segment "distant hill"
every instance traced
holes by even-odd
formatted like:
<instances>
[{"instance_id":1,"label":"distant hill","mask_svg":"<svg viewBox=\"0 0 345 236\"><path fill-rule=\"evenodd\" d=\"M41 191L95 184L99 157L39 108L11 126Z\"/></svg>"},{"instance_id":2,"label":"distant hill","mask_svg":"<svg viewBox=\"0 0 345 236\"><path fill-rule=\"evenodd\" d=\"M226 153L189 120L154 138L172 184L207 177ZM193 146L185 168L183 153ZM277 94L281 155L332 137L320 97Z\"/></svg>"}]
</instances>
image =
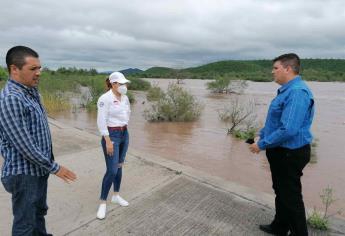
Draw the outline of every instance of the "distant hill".
<instances>
[{"instance_id":1,"label":"distant hill","mask_svg":"<svg viewBox=\"0 0 345 236\"><path fill-rule=\"evenodd\" d=\"M125 75L130 75L140 73L144 71L136 68L127 68L129 69L120 70L119 72L123 73ZM113 72L115 71L101 71L103 72L99 72L99 74L104 74L109 75Z\"/></svg>"},{"instance_id":2,"label":"distant hill","mask_svg":"<svg viewBox=\"0 0 345 236\"><path fill-rule=\"evenodd\" d=\"M201 79L214 79L221 76L226 76L231 77L234 79L243 79L257 81L272 81L271 76L272 64L272 60L230 60L226 61L220 61L207 64L196 67L181 69L176 69L164 67L152 67L136 75L139 76L149 78L178 78ZM345 59L301 59L302 67L302 74L304 79L318 81L345 81Z\"/></svg>"},{"instance_id":3,"label":"distant hill","mask_svg":"<svg viewBox=\"0 0 345 236\"><path fill-rule=\"evenodd\" d=\"M137 68L129 68L127 69L121 70L119 71L125 75L130 75L140 73L144 71Z\"/></svg>"}]
</instances>

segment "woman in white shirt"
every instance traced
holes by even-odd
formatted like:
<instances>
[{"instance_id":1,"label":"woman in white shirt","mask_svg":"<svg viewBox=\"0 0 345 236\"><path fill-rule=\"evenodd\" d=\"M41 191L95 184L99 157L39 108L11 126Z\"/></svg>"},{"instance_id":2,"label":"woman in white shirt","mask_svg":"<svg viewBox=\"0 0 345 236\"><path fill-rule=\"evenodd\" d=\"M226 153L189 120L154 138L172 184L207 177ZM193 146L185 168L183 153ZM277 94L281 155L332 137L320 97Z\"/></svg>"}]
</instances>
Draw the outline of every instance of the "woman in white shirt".
<instances>
[{"instance_id":1,"label":"woman in white shirt","mask_svg":"<svg viewBox=\"0 0 345 236\"><path fill-rule=\"evenodd\" d=\"M128 147L129 139L127 128L130 114L130 105L128 97L125 95L127 91L127 85L130 81L126 79L122 73L118 72L113 72L107 80L107 85L109 90L98 99L97 108L98 106L97 122L98 128L102 136L101 142L105 158L106 166L106 172L103 178L100 198L101 202L97 212L97 219L104 219L106 214L106 203L109 191L113 184L114 191L111 202L116 203L122 206L128 206L128 202L119 196L122 174L122 167Z\"/></svg>"}]
</instances>

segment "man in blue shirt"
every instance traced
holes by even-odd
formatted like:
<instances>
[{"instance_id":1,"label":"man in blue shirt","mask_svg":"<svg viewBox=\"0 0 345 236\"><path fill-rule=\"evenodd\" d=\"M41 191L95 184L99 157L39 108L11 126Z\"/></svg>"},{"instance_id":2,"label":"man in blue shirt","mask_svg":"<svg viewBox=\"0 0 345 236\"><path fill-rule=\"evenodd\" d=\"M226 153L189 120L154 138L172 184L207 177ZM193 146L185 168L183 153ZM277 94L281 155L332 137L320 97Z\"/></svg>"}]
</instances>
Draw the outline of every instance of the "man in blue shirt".
<instances>
[{"instance_id":1,"label":"man in blue shirt","mask_svg":"<svg viewBox=\"0 0 345 236\"><path fill-rule=\"evenodd\" d=\"M273 188L276 196L275 201L276 214L274 219L270 225L260 225L260 229L265 232L277 235L286 235L290 229L290 235L304 236L308 234L304 204L302 194L301 178L303 169L310 160L310 144L312 141L312 136L310 129L313 120L314 112L314 101L312 93L299 74L300 66L300 58L295 54L291 53L279 56L273 60L273 68L272 72L274 81L282 86L278 90L277 95L272 101L269 108L266 120L265 125L261 130L259 140L250 145L250 150L254 153L258 153L262 150L266 150L266 154L270 167L272 176Z\"/></svg>"},{"instance_id":2,"label":"man in blue shirt","mask_svg":"<svg viewBox=\"0 0 345 236\"><path fill-rule=\"evenodd\" d=\"M47 184L49 174L54 174L60 178L67 182L76 180L76 176L73 172L55 162L52 151L52 144L51 135L45 110L42 105L40 96L37 89L39 81L41 65L38 54L30 48L22 46L17 46L12 48L7 52L6 61L10 77L5 86L0 93L0 152L4 159L1 176L1 180L6 190L12 194L12 208L14 217L12 228L12 235L47 235L44 216L47 214Z\"/></svg>"}]
</instances>

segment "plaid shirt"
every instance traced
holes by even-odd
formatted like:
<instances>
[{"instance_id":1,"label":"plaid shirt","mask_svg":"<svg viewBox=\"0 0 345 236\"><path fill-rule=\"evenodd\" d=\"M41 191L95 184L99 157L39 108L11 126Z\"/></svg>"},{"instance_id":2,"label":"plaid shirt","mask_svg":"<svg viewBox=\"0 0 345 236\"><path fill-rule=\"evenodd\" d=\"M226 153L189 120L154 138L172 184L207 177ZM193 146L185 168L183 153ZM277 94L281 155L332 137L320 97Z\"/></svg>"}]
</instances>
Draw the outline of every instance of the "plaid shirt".
<instances>
[{"instance_id":1,"label":"plaid shirt","mask_svg":"<svg viewBox=\"0 0 345 236\"><path fill-rule=\"evenodd\" d=\"M44 109L40 101L40 97L37 88L29 88L11 79L10 79L0 93L0 151L5 160L3 164L1 177L5 177L11 175L20 175L20 174L36 176L43 176L52 173L56 173L60 166L54 162L52 151L52 141L46 114Z\"/></svg>"}]
</instances>

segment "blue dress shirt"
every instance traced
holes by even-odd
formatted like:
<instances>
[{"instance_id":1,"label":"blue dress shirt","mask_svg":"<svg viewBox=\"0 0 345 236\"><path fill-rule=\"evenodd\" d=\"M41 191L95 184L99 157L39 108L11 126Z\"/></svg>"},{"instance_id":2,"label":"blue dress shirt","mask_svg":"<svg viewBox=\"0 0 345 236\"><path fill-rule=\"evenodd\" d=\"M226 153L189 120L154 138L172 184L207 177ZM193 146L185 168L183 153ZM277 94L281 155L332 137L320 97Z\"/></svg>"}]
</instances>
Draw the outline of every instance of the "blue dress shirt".
<instances>
[{"instance_id":1,"label":"blue dress shirt","mask_svg":"<svg viewBox=\"0 0 345 236\"><path fill-rule=\"evenodd\" d=\"M294 79L283 85L279 89L276 97L272 101L269 108L264 128L260 132L260 139L258 142L258 147L262 150L267 148L280 147L295 149L311 143L312 139L312 135L310 129L313 120L314 112L314 101L312 93L306 84L301 78L300 76L296 76Z\"/></svg>"}]
</instances>

